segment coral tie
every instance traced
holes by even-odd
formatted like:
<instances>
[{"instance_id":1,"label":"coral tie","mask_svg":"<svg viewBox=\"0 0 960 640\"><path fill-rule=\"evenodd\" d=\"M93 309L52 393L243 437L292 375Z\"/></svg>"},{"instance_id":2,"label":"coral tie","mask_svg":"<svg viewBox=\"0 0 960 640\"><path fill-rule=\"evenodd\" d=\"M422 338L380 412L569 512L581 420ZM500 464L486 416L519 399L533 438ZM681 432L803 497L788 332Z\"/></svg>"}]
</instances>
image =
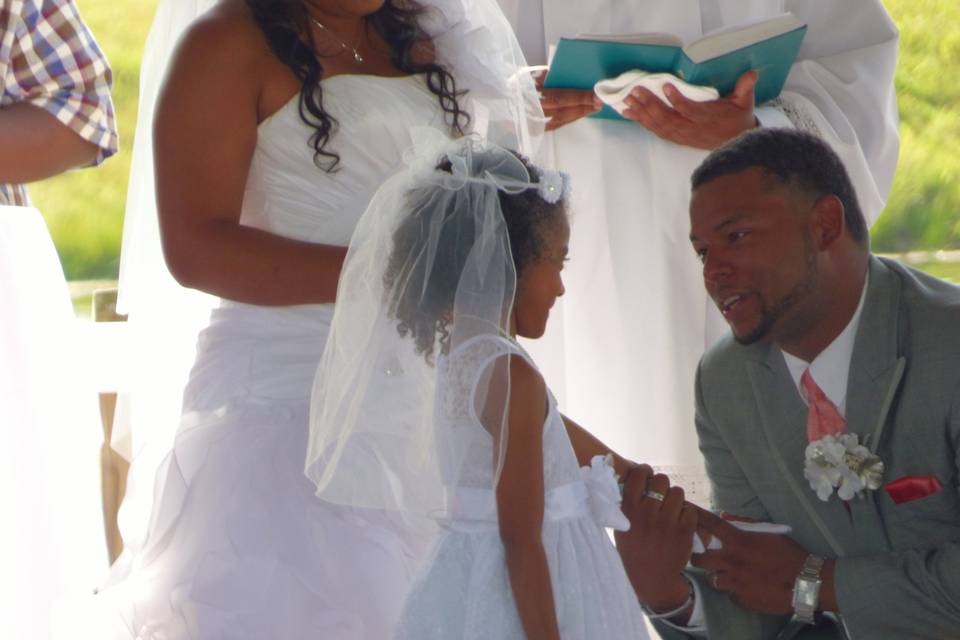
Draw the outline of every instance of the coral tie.
<instances>
[{"instance_id":1,"label":"coral tie","mask_svg":"<svg viewBox=\"0 0 960 640\"><path fill-rule=\"evenodd\" d=\"M801 382L806 392L809 407L807 427L808 439L811 442L818 440L826 435L833 435L843 432L845 428L845 421L835 406L816 383L807 368L802 375Z\"/></svg>"}]
</instances>

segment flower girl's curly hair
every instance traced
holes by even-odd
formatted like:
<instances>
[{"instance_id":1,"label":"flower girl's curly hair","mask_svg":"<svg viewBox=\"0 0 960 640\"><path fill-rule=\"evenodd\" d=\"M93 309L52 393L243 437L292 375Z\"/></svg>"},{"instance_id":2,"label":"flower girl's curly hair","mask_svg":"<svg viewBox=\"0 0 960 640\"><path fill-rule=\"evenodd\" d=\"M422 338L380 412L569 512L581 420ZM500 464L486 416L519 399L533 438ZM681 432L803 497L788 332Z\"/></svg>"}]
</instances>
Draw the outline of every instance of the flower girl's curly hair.
<instances>
[{"instance_id":1,"label":"flower girl's curly hair","mask_svg":"<svg viewBox=\"0 0 960 640\"><path fill-rule=\"evenodd\" d=\"M450 316L462 271L474 242L475 231L472 220L448 210L436 242L437 249L429 274L425 273L425 261L418 262L418 266L408 272L404 269L410 255L414 255L429 242L431 229L422 221L430 216L431 195L443 186L433 185L412 190L407 197L408 214L393 234L393 247L384 276L387 307L391 316L398 321L398 330L402 336L412 335L418 351L431 363L438 340L441 353L448 353ZM552 203L543 199L536 188L529 188L517 193L498 191L499 202L508 235L512 260L518 281L525 267L541 259L548 234L561 221L566 221L566 202L563 198ZM540 170L521 154L512 152L525 166L533 183L539 182ZM451 162L445 160L436 167L439 171L451 172Z\"/></svg>"}]
</instances>

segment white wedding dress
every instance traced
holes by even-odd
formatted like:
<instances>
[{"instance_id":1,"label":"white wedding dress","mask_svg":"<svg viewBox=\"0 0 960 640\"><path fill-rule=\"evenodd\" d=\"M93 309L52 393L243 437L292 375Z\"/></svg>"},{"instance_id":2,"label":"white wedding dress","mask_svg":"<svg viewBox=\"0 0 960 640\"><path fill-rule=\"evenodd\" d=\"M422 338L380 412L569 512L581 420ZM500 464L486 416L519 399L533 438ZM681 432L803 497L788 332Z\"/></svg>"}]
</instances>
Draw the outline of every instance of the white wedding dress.
<instances>
[{"instance_id":1,"label":"white wedding dress","mask_svg":"<svg viewBox=\"0 0 960 640\"><path fill-rule=\"evenodd\" d=\"M494 484L494 440L478 420L474 405L479 382L494 359L510 354L535 364L517 343L499 336L483 335L471 338L437 361L437 437L462 438L464 433L471 434L465 460L454 469L441 469L448 496L447 518L442 524L444 529L408 597L395 638L401 640L522 640L526 637L510 586L504 548L499 535ZM548 411L543 427L544 505L542 541L549 568L559 630L562 640L587 640L604 638L647 639L645 620L618 555L603 527L614 525L610 513L623 518L618 512L618 490L612 468L605 464L581 471L553 395L548 392ZM437 445L440 451L454 449L441 440Z\"/></svg>"},{"instance_id":2,"label":"white wedding dress","mask_svg":"<svg viewBox=\"0 0 960 640\"><path fill-rule=\"evenodd\" d=\"M123 616L122 636L138 638L379 639L389 637L413 571L429 542L404 538L382 513L350 510L321 501L304 473L310 390L333 314L333 305L261 307L224 300L214 311L198 342L197 357L184 397L183 415L173 450L158 471L155 487L143 488L129 498L120 514L127 547L100 599ZM447 131L436 96L429 92L422 77L388 78L343 74L324 80L324 108L340 123L329 146L342 158L339 170L329 174L314 166L311 132L298 115L298 97L260 124L243 203L241 223L299 240L345 246L376 188L400 166L402 153L411 146L411 127L428 126ZM143 500L154 504L149 525L141 534L136 523L122 522L124 513L141 513Z\"/></svg>"}]
</instances>

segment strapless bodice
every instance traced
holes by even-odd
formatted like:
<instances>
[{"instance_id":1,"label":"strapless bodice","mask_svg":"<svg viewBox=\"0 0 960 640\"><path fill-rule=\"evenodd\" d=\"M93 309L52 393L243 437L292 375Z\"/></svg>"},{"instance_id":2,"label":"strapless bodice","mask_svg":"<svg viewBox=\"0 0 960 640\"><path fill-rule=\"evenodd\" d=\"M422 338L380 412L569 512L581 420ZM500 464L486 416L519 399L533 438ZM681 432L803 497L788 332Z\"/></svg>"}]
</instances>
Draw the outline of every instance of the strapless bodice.
<instances>
[{"instance_id":1,"label":"strapless bodice","mask_svg":"<svg viewBox=\"0 0 960 640\"><path fill-rule=\"evenodd\" d=\"M400 168L402 153L412 145L410 130L421 125L445 129L443 114L436 97L427 89L423 76L392 78L362 75L338 75L322 81L324 109L337 121L327 148L340 155L340 163L334 172L326 172L314 162L314 149L310 139L315 131L300 119L299 94L259 125L256 148L252 160L243 201L241 223L287 237L318 243L345 246L377 187Z\"/></svg>"},{"instance_id":2,"label":"strapless bodice","mask_svg":"<svg viewBox=\"0 0 960 640\"><path fill-rule=\"evenodd\" d=\"M341 75L322 81L324 109L337 120L328 148L341 156L337 171L328 172L314 164L314 150L309 141L314 130L300 119L298 95L260 124L244 196L241 223L287 237L316 243L347 246L355 227L379 185L402 168L403 153L413 145L411 131L426 126L448 131L437 97L426 88L424 76L389 78L360 75ZM222 407L225 398L286 398L306 402L313 376L325 343L333 313L333 304L264 307L223 299L199 338L196 361L185 396L185 407L192 409Z\"/></svg>"}]
</instances>

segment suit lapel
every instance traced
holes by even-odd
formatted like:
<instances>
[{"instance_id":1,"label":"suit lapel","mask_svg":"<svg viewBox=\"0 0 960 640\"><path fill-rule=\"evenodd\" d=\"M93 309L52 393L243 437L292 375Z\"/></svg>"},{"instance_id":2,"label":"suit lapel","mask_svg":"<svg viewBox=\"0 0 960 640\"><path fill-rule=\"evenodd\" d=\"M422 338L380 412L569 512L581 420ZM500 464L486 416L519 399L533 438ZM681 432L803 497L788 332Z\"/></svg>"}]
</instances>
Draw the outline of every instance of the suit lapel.
<instances>
[{"instance_id":1,"label":"suit lapel","mask_svg":"<svg viewBox=\"0 0 960 640\"><path fill-rule=\"evenodd\" d=\"M755 352L759 357L747 363L747 370L758 405L762 425L769 447L771 457L784 480L791 494L796 498L807 517L811 520L836 556L844 556L842 540L847 539L852 532L850 520L843 506L836 500L826 503L819 501L803 475L803 464L806 445L806 423L807 409L794 385L780 350L773 345Z\"/></svg>"},{"instance_id":2,"label":"suit lapel","mask_svg":"<svg viewBox=\"0 0 960 640\"><path fill-rule=\"evenodd\" d=\"M878 259L871 257L867 295L853 350L847 389L847 431L858 434L860 443L865 443L871 451L877 452L906 366L906 359L899 355L898 338L898 315L900 292L900 283ZM889 548L889 542L879 537L885 531L875 495L869 494L867 499L851 501L851 515L862 540L872 531L877 532L877 539L867 541L876 552Z\"/></svg>"},{"instance_id":3,"label":"suit lapel","mask_svg":"<svg viewBox=\"0 0 960 640\"><path fill-rule=\"evenodd\" d=\"M900 283L878 259L871 258L868 289L863 311L854 344L847 387L846 416L848 431L858 433L861 443L865 442L872 451L876 451L886 425L893 398L899 386L906 363L906 359L899 355L898 340L898 313L900 293Z\"/></svg>"}]
</instances>

